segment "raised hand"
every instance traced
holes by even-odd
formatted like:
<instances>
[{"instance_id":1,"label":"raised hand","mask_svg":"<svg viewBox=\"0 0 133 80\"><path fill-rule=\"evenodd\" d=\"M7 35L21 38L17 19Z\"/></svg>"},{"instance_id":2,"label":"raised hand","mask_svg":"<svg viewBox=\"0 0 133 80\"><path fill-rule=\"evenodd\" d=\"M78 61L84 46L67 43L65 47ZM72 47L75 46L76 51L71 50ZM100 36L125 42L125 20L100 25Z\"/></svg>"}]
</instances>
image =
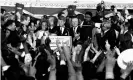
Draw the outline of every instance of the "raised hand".
<instances>
[{"instance_id":1,"label":"raised hand","mask_svg":"<svg viewBox=\"0 0 133 80\"><path fill-rule=\"evenodd\" d=\"M114 47L115 51L118 55L119 56L120 55L120 51L119 48L115 47L115 49Z\"/></svg>"},{"instance_id":2,"label":"raised hand","mask_svg":"<svg viewBox=\"0 0 133 80\"><path fill-rule=\"evenodd\" d=\"M48 57L47 60L50 64L51 68L51 69L55 69L56 65L56 60L54 55L50 55L52 54L47 50L45 49L46 52Z\"/></svg>"},{"instance_id":3,"label":"raised hand","mask_svg":"<svg viewBox=\"0 0 133 80\"><path fill-rule=\"evenodd\" d=\"M126 69L124 70L123 71L122 76L121 74L121 78L126 79L127 75L128 77L129 75L133 69L133 61L131 61L127 63L123 61L123 63L127 65Z\"/></svg>"},{"instance_id":4,"label":"raised hand","mask_svg":"<svg viewBox=\"0 0 133 80\"><path fill-rule=\"evenodd\" d=\"M64 54L67 60L68 58L70 61L71 55L71 51L69 46L65 46L63 43L63 48Z\"/></svg>"},{"instance_id":5,"label":"raised hand","mask_svg":"<svg viewBox=\"0 0 133 80\"><path fill-rule=\"evenodd\" d=\"M29 53L27 54L25 54L24 62L27 66L28 65L31 63L32 59L31 54Z\"/></svg>"},{"instance_id":6,"label":"raised hand","mask_svg":"<svg viewBox=\"0 0 133 80\"><path fill-rule=\"evenodd\" d=\"M112 53L107 53L106 55L107 59L106 57L106 64L105 62L106 68L106 74L105 78L108 79L114 79L114 75L113 71L116 61L115 57L114 59L114 54Z\"/></svg>"},{"instance_id":7,"label":"raised hand","mask_svg":"<svg viewBox=\"0 0 133 80\"><path fill-rule=\"evenodd\" d=\"M50 55L52 54L47 50L45 48L46 54L47 52L48 58L47 60L50 64L50 72L49 79L47 80L56 80L56 60L54 55Z\"/></svg>"},{"instance_id":8,"label":"raised hand","mask_svg":"<svg viewBox=\"0 0 133 80\"><path fill-rule=\"evenodd\" d=\"M107 39L105 46L106 50L109 51L110 49L110 45Z\"/></svg>"},{"instance_id":9,"label":"raised hand","mask_svg":"<svg viewBox=\"0 0 133 80\"><path fill-rule=\"evenodd\" d=\"M90 62L95 63L96 60L102 52L103 51L97 51L97 52L92 60L90 60Z\"/></svg>"},{"instance_id":10,"label":"raised hand","mask_svg":"<svg viewBox=\"0 0 133 80\"><path fill-rule=\"evenodd\" d=\"M59 46L60 42L57 38L56 43L58 51L59 49L60 55L61 60L65 60L66 61L65 55L62 53L64 53L62 48L63 47Z\"/></svg>"},{"instance_id":11,"label":"raised hand","mask_svg":"<svg viewBox=\"0 0 133 80\"><path fill-rule=\"evenodd\" d=\"M124 72L129 73L133 70L133 61L131 61L127 63L123 61L123 63L127 65L126 70L125 68Z\"/></svg>"}]
</instances>

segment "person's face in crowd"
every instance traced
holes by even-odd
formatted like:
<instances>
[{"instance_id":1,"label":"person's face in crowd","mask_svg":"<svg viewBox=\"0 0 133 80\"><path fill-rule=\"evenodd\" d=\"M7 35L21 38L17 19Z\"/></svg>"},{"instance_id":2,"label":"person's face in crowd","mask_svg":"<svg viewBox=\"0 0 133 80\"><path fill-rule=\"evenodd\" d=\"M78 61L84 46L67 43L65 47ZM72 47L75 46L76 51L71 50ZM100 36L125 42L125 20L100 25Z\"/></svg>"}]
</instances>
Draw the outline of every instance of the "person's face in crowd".
<instances>
[{"instance_id":1,"label":"person's face in crowd","mask_svg":"<svg viewBox=\"0 0 133 80\"><path fill-rule=\"evenodd\" d=\"M41 20L37 20L37 25L39 25L40 21Z\"/></svg>"},{"instance_id":2,"label":"person's face in crowd","mask_svg":"<svg viewBox=\"0 0 133 80\"><path fill-rule=\"evenodd\" d=\"M24 24L27 25L28 25L30 21L30 17L26 17L28 18L25 20L24 19Z\"/></svg>"},{"instance_id":3,"label":"person's face in crowd","mask_svg":"<svg viewBox=\"0 0 133 80\"><path fill-rule=\"evenodd\" d=\"M111 7L111 11L114 11L114 7Z\"/></svg>"},{"instance_id":4,"label":"person's face in crowd","mask_svg":"<svg viewBox=\"0 0 133 80\"><path fill-rule=\"evenodd\" d=\"M85 15L85 19L87 22L91 21L91 16L87 14Z\"/></svg>"},{"instance_id":5,"label":"person's face in crowd","mask_svg":"<svg viewBox=\"0 0 133 80\"><path fill-rule=\"evenodd\" d=\"M60 27L64 26L65 22L64 20L59 20L59 25Z\"/></svg>"},{"instance_id":6,"label":"person's face in crowd","mask_svg":"<svg viewBox=\"0 0 133 80\"><path fill-rule=\"evenodd\" d=\"M12 15L11 18L11 20L15 20L15 15Z\"/></svg>"},{"instance_id":7,"label":"person's face in crowd","mask_svg":"<svg viewBox=\"0 0 133 80\"><path fill-rule=\"evenodd\" d=\"M103 24L102 29L104 32L106 29L106 28Z\"/></svg>"},{"instance_id":8,"label":"person's face in crowd","mask_svg":"<svg viewBox=\"0 0 133 80\"><path fill-rule=\"evenodd\" d=\"M68 14L68 16L72 16L76 14L74 12L76 9L76 7L69 7L67 8Z\"/></svg>"},{"instance_id":9,"label":"person's face in crowd","mask_svg":"<svg viewBox=\"0 0 133 80\"><path fill-rule=\"evenodd\" d=\"M44 22L42 24L42 30L46 30L47 26L47 24L48 23Z\"/></svg>"},{"instance_id":10,"label":"person's face in crowd","mask_svg":"<svg viewBox=\"0 0 133 80\"><path fill-rule=\"evenodd\" d=\"M72 25L73 27L77 27L78 25L78 19L77 18L73 18L72 21Z\"/></svg>"},{"instance_id":11,"label":"person's face in crowd","mask_svg":"<svg viewBox=\"0 0 133 80\"><path fill-rule=\"evenodd\" d=\"M48 19L50 26L54 26L54 17L51 17Z\"/></svg>"},{"instance_id":12,"label":"person's face in crowd","mask_svg":"<svg viewBox=\"0 0 133 80\"><path fill-rule=\"evenodd\" d=\"M33 21L29 27L29 30L32 31L36 30L35 29Z\"/></svg>"},{"instance_id":13,"label":"person's face in crowd","mask_svg":"<svg viewBox=\"0 0 133 80\"><path fill-rule=\"evenodd\" d=\"M107 22L103 23L102 31L103 30L104 31L111 27L111 23Z\"/></svg>"},{"instance_id":14,"label":"person's face in crowd","mask_svg":"<svg viewBox=\"0 0 133 80\"><path fill-rule=\"evenodd\" d=\"M102 12L100 11L101 12L97 12L97 16L103 16Z\"/></svg>"},{"instance_id":15,"label":"person's face in crowd","mask_svg":"<svg viewBox=\"0 0 133 80\"><path fill-rule=\"evenodd\" d=\"M96 26L96 31L97 33L101 33L101 28L97 27Z\"/></svg>"},{"instance_id":16,"label":"person's face in crowd","mask_svg":"<svg viewBox=\"0 0 133 80\"><path fill-rule=\"evenodd\" d=\"M31 26L34 27L34 23L32 21Z\"/></svg>"},{"instance_id":17,"label":"person's face in crowd","mask_svg":"<svg viewBox=\"0 0 133 80\"><path fill-rule=\"evenodd\" d=\"M7 28L10 29L12 31L13 31L17 28L16 27L15 23L13 23Z\"/></svg>"}]
</instances>

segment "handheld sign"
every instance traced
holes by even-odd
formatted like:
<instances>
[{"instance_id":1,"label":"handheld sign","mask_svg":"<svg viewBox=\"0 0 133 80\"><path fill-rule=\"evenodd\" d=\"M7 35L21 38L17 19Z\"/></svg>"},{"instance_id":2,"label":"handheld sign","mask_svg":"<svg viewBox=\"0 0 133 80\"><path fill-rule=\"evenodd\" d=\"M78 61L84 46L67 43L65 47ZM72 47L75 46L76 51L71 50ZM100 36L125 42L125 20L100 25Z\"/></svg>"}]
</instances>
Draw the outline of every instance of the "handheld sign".
<instances>
[{"instance_id":1,"label":"handheld sign","mask_svg":"<svg viewBox=\"0 0 133 80\"><path fill-rule=\"evenodd\" d=\"M49 36L49 37L51 41L50 45L51 49L56 49L57 48L56 41L59 40L59 46L63 46L63 44L71 47L72 45L72 40L71 36Z\"/></svg>"}]
</instances>

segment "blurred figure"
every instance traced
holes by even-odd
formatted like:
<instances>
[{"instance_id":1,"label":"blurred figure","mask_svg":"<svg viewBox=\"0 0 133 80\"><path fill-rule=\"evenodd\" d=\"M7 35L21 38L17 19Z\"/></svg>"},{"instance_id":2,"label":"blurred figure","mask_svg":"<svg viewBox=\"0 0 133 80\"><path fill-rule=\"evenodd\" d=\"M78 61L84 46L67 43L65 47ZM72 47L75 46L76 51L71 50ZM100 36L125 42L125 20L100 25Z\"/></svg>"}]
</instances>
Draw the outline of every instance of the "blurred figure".
<instances>
[{"instance_id":1,"label":"blurred figure","mask_svg":"<svg viewBox=\"0 0 133 80\"><path fill-rule=\"evenodd\" d=\"M70 34L70 33L69 29L65 26L66 18L62 16L61 16L58 21L59 22L60 32L59 36L69 36Z\"/></svg>"},{"instance_id":2,"label":"blurred figure","mask_svg":"<svg viewBox=\"0 0 133 80\"><path fill-rule=\"evenodd\" d=\"M57 26L57 18L53 16L49 16L48 21L49 24L48 29L51 35L52 34L59 35L59 28Z\"/></svg>"},{"instance_id":3,"label":"blurred figure","mask_svg":"<svg viewBox=\"0 0 133 80\"><path fill-rule=\"evenodd\" d=\"M78 14L77 16L79 20L79 26L82 27L84 22L84 18L85 18L83 14Z\"/></svg>"},{"instance_id":4,"label":"blurred figure","mask_svg":"<svg viewBox=\"0 0 133 80\"><path fill-rule=\"evenodd\" d=\"M120 39L120 49L121 51L132 48L132 36L130 30L129 31L130 23L128 22L126 22L125 25L121 25Z\"/></svg>"},{"instance_id":5,"label":"blurred figure","mask_svg":"<svg viewBox=\"0 0 133 80\"><path fill-rule=\"evenodd\" d=\"M78 27L79 22L77 17L73 17L75 18L72 18L72 26L74 27L70 28L70 34L72 37L74 43L75 43L79 40L80 40L81 29L79 25Z\"/></svg>"},{"instance_id":6,"label":"blurred figure","mask_svg":"<svg viewBox=\"0 0 133 80\"><path fill-rule=\"evenodd\" d=\"M49 35L48 28L48 23L45 19L45 21L42 21L41 24L41 30L38 30L36 34L37 39L40 39L44 36L48 36Z\"/></svg>"},{"instance_id":7,"label":"blurred figure","mask_svg":"<svg viewBox=\"0 0 133 80\"><path fill-rule=\"evenodd\" d=\"M88 38L92 38L92 30L94 27L94 22L92 20L92 13L88 11L85 13L85 18L83 22L83 24L81 28L81 36L80 34L81 39L83 42L87 40Z\"/></svg>"}]
</instances>

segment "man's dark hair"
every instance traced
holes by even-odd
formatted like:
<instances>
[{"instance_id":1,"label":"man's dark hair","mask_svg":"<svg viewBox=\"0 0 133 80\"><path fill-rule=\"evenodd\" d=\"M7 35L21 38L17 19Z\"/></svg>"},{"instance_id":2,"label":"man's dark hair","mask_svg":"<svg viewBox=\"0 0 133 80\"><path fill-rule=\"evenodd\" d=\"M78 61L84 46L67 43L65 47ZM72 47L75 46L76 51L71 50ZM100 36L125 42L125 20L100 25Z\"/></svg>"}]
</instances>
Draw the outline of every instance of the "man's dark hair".
<instances>
[{"instance_id":1,"label":"man's dark hair","mask_svg":"<svg viewBox=\"0 0 133 80\"><path fill-rule=\"evenodd\" d=\"M98 12L102 10L101 4L99 4L101 3L97 4L96 10L98 11Z\"/></svg>"},{"instance_id":2,"label":"man's dark hair","mask_svg":"<svg viewBox=\"0 0 133 80\"><path fill-rule=\"evenodd\" d=\"M4 24L5 28L6 28L11 25L13 25L11 24L16 22L13 20L9 20Z\"/></svg>"},{"instance_id":3,"label":"man's dark hair","mask_svg":"<svg viewBox=\"0 0 133 80\"><path fill-rule=\"evenodd\" d=\"M111 7L112 12L113 11L114 11L115 6L113 4Z\"/></svg>"},{"instance_id":4,"label":"man's dark hair","mask_svg":"<svg viewBox=\"0 0 133 80\"><path fill-rule=\"evenodd\" d=\"M54 20L54 26L57 26L58 19L54 16L48 16L48 19L52 17ZM48 23L49 25L49 22Z\"/></svg>"},{"instance_id":5,"label":"man's dark hair","mask_svg":"<svg viewBox=\"0 0 133 80\"><path fill-rule=\"evenodd\" d=\"M73 8L71 9L76 9L76 5L68 5L68 9Z\"/></svg>"},{"instance_id":6,"label":"man's dark hair","mask_svg":"<svg viewBox=\"0 0 133 80\"><path fill-rule=\"evenodd\" d=\"M42 20L40 24L41 26L43 22L46 23L48 27L48 20L43 20L43 21Z\"/></svg>"},{"instance_id":7,"label":"man's dark hair","mask_svg":"<svg viewBox=\"0 0 133 80\"><path fill-rule=\"evenodd\" d=\"M1 13L3 14L6 10L2 8L1 9Z\"/></svg>"},{"instance_id":8,"label":"man's dark hair","mask_svg":"<svg viewBox=\"0 0 133 80\"><path fill-rule=\"evenodd\" d=\"M64 20L62 21L66 22L66 17L62 16L60 16L59 20Z\"/></svg>"},{"instance_id":9,"label":"man's dark hair","mask_svg":"<svg viewBox=\"0 0 133 80\"><path fill-rule=\"evenodd\" d=\"M48 16L47 15L43 15L43 18L48 19Z\"/></svg>"},{"instance_id":10,"label":"man's dark hair","mask_svg":"<svg viewBox=\"0 0 133 80\"><path fill-rule=\"evenodd\" d=\"M78 17L76 16L78 15L74 16L73 16L71 20L72 22L72 19L77 18L78 20L79 21Z\"/></svg>"},{"instance_id":11,"label":"man's dark hair","mask_svg":"<svg viewBox=\"0 0 133 80\"><path fill-rule=\"evenodd\" d=\"M79 14L77 15L78 19L81 19L79 20L84 21L84 15L83 14Z\"/></svg>"},{"instance_id":12,"label":"man's dark hair","mask_svg":"<svg viewBox=\"0 0 133 80\"><path fill-rule=\"evenodd\" d=\"M31 17L27 14L23 14L21 18L21 21L27 20L28 17Z\"/></svg>"},{"instance_id":13,"label":"man's dark hair","mask_svg":"<svg viewBox=\"0 0 133 80\"><path fill-rule=\"evenodd\" d=\"M75 42L74 46L81 45L83 45L83 42L82 41L78 41L76 42Z\"/></svg>"},{"instance_id":14,"label":"man's dark hair","mask_svg":"<svg viewBox=\"0 0 133 80\"><path fill-rule=\"evenodd\" d=\"M92 13L89 11L88 11L84 14L86 15L90 15L92 18Z\"/></svg>"},{"instance_id":15,"label":"man's dark hair","mask_svg":"<svg viewBox=\"0 0 133 80\"><path fill-rule=\"evenodd\" d=\"M64 12L60 12L59 14L58 12L58 18L61 19L59 18L63 15L61 14L66 14Z\"/></svg>"},{"instance_id":16,"label":"man's dark hair","mask_svg":"<svg viewBox=\"0 0 133 80\"><path fill-rule=\"evenodd\" d=\"M130 27L130 23L128 22L127 22L124 24L126 25L124 26L129 28Z\"/></svg>"},{"instance_id":17,"label":"man's dark hair","mask_svg":"<svg viewBox=\"0 0 133 80\"><path fill-rule=\"evenodd\" d=\"M111 8L115 8L115 6L113 5L111 5Z\"/></svg>"}]
</instances>

